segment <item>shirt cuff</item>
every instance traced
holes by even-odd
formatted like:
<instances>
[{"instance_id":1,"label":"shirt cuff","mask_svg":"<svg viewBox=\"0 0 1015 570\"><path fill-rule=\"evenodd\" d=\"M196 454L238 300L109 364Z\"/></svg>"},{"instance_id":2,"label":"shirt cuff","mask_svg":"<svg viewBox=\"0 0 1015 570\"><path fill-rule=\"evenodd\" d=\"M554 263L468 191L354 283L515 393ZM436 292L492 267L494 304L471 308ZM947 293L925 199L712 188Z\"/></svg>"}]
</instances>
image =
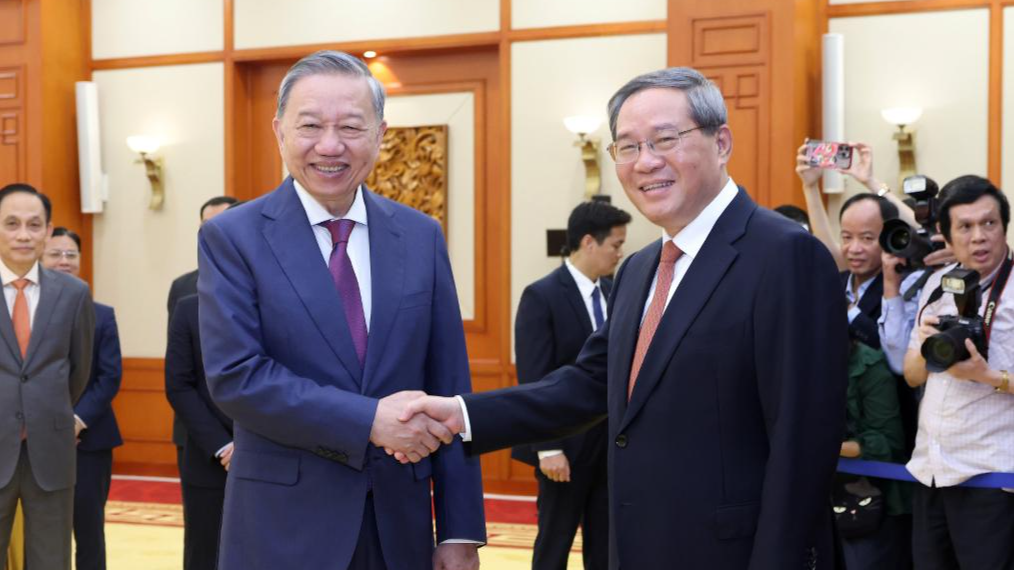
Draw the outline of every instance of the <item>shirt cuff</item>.
<instances>
[{"instance_id":1,"label":"shirt cuff","mask_svg":"<svg viewBox=\"0 0 1015 570\"><path fill-rule=\"evenodd\" d=\"M83 429L87 429L88 427L86 423L76 414L74 415L75 421L76 423L80 425Z\"/></svg>"},{"instance_id":2,"label":"shirt cuff","mask_svg":"<svg viewBox=\"0 0 1015 570\"><path fill-rule=\"evenodd\" d=\"M466 405L462 396L455 396L460 405L464 421L464 430L460 435L463 442L471 442L472 438L470 420Z\"/></svg>"},{"instance_id":3,"label":"shirt cuff","mask_svg":"<svg viewBox=\"0 0 1015 570\"><path fill-rule=\"evenodd\" d=\"M447 540L443 541L439 544L473 544L482 546L486 543L468 539L449 539Z\"/></svg>"},{"instance_id":4,"label":"shirt cuff","mask_svg":"<svg viewBox=\"0 0 1015 570\"><path fill-rule=\"evenodd\" d=\"M221 458L221 457L225 451L225 450L231 446L233 442L230 442L220 448L215 454L214 457L217 458Z\"/></svg>"},{"instance_id":5,"label":"shirt cuff","mask_svg":"<svg viewBox=\"0 0 1015 570\"><path fill-rule=\"evenodd\" d=\"M559 455L563 455L563 450L556 449L558 450L552 450L538 451L537 453L538 459L542 460L543 459Z\"/></svg>"},{"instance_id":6,"label":"shirt cuff","mask_svg":"<svg viewBox=\"0 0 1015 570\"><path fill-rule=\"evenodd\" d=\"M847 314L849 323L852 323L855 318L861 313L860 309L855 306L848 310Z\"/></svg>"}]
</instances>

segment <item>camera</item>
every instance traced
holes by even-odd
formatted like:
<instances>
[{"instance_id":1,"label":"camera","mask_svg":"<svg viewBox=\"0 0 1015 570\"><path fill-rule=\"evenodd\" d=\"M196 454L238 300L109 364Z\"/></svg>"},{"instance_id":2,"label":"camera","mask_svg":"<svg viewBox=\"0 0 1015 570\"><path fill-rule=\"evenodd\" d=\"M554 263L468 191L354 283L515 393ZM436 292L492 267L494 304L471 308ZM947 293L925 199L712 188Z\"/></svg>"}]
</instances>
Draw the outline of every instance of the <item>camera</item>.
<instances>
[{"instance_id":1,"label":"camera","mask_svg":"<svg viewBox=\"0 0 1015 570\"><path fill-rule=\"evenodd\" d=\"M914 228L901 219L887 220L884 224L879 240L882 250L892 255L906 259L906 264L898 270L912 271L924 268L923 258L929 254L944 247L944 243L931 241L931 236L936 233L938 201L938 184L932 179L922 175L906 177L903 183L903 190L906 195L904 202L913 209L915 218L920 227Z\"/></svg>"},{"instance_id":2,"label":"camera","mask_svg":"<svg viewBox=\"0 0 1015 570\"><path fill-rule=\"evenodd\" d=\"M931 372L943 372L956 363L972 357L965 345L965 339L971 339L977 350L983 357L987 358L987 340L984 329L984 319L978 314L981 298L980 275L974 270L957 268L944 275L941 284L942 291L953 294L958 311L958 316L940 316L937 328L940 332L927 338L921 346L921 352L926 362L926 369Z\"/></svg>"}]
</instances>

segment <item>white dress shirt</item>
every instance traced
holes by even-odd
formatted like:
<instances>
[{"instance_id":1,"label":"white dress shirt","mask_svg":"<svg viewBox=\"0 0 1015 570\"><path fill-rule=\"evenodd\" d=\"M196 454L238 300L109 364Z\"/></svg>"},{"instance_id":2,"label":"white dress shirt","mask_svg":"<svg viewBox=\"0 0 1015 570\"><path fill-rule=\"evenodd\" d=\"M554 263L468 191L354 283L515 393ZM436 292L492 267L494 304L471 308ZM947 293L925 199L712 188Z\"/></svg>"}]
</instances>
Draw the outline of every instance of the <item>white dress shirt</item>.
<instances>
[{"instance_id":1,"label":"white dress shirt","mask_svg":"<svg viewBox=\"0 0 1015 570\"><path fill-rule=\"evenodd\" d=\"M672 237L663 232L663 245L668 241L672 241L682 253L675 263L673 279L668 292L664 310L669 304L676 290L691 264L700 251L711 231L721 215L738 194L739 190L732 178L728 178L727 182L723 188L701 213L678 233ZM654 295L658 278L658 267L643 307L642 320L644 320Z\"/></svg>"},{"instance_id":2,"label":"white dress shirt","mask_svg":"<svg viewBox=\"0 0 1015 570\"><path fill-rule=\"evenodd\" d=\"M600 307L604 320L606 317L606 299L601 290L601 280L598 279L594 282L571 263L570 259L565 259L565 265L576 284L588 314L593 331L596 329L592 295L596 288L600 290Z\"/></svg>"},{"instance_id":3,"label":"white dress shirt","mask_svg":"<svg viewBox=\"0 0 1015 570\"><path fill-rule=\"evenodd\" d=\"M858 286L855 297L852 289L856 276L850 273L846 281L845 292L846 299L849 305L853 305L847 311L848 322L852 323L855 318L861 314L861 310L858 306L860 299L862 299L867 290L879 274L872 276Z\"/></svg>"},{"instance_id":4,"label":"white dress shirt","mask_svg":"<svg viewBox=\"0 0 1015 570\"><path fill-rule=\"evenodd\" d=\"M915 447L906 469L925 486L947 487L957 485L976 475L992 472L1012 472L1015 465L1015 424L1013 420L1013 394L998 392L991 386L977 382L957 379L946 372L929 373L920 407ZM990 369L1012 371L1015 348L1013 344L1013 282L1015 278L1010 276L999 299L994 315L989 339L987 360ZM926 305L930 295L939 287L944 271L938 271L930 277L921 295L920 306L927 305L920 318L932 315L955 315L957 311L953 295L946 293L936 302ZM989 286L997 270L980 282L983 288L980 316L989 300ZM909 349L920 351L919 327L913 329Z\"/></svg>"},{"instance_id":5,"label":"white dress shirt","mask_svg":"<svg viewBox=\"0 0 1015 570\"><path fill-rule=\"evenodd\" d=\"M664 231L663 241L671 240L683 253L675 263L674 277L667 295L666 305L667 307L680 282L686 273L693 260L698 254L721 215L738 194L739 190L733 179L729 177L723 188L702 212L675 236L670 237ZM463 413L464 427L461 437L464 442L471 442L471 426L465 401L460 396L456 396ZM643 321L655 292L657 276L654 276L642 313Z\"/></svg>"},{"instance_id":6,"label":"white dress shirt","mask_svg":"<svg viewBox=\"0 0 1015 570\"><path fill-rule=\"evenodd\" d=\"M39 282L39 265L37 261L23 277L29 281L29 284L25 286L24 291L28 305L29 319L30 326L34 326L34 318L39 302L41 292ZM9 314L13 322L13 312L17 294L17 290L12 283L20 278L0 260L0 279L2 279L4 294Z\"/></svg>"},{"instance_id":7,"label":"white dress shirt","mask_svg":"<svg viewBox=\"0 0 1015 570\"><path fill-rule=\"evenodd\" d=\"M363 196L363 186L357 189L354 201L346 214L340 218L334 216L315 199L294 179L293 181L296 192L306 212L308 221L311 226L326 265L330 263L330 259L333 248L333 239L330 231L320 224L334 219L350 219L357 223L350 235L347 247L347 253L352 265L359 287L365 321L368 333L370 328L372 301L370 255L367 213Z\"/></svg>"}]
</instances>

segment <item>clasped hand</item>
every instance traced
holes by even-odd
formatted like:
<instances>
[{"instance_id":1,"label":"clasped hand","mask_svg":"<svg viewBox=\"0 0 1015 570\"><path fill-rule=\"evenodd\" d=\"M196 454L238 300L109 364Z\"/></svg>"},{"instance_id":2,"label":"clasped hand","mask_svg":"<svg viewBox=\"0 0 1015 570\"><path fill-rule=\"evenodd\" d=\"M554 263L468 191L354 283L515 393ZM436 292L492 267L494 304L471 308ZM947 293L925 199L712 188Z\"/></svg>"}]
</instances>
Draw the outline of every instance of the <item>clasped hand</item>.
<instances>
[{"instance_id":1,"label":"clasped hand","mask_svg":"<svg viewBox=\"0 0 1015 570\"><path fill-rule=\"evenodd\" d=\"M379 401L370 436L370 442L383 449L402 463L416 463L438 449L441 443L450 444L454 436L464 430L464 419L456 399L430 396L420 391L404 391L387 396Z\"/></svg>"}]
</instances>

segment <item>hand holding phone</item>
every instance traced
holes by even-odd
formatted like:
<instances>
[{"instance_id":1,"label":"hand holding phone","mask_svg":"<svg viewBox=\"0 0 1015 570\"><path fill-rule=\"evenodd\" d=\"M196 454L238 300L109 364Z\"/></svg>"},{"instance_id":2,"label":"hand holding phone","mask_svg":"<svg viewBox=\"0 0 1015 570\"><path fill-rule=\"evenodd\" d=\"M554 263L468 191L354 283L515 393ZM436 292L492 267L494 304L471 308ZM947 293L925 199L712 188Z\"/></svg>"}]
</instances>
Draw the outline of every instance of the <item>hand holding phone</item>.
<instances>
[{"instance_id":1,"label":"hand holding phone","mask_svg":"<svg viewBox=\"0 0 1015 570\"><path fill-rule=\"evenodd\" d=\"M829 142L823 141L807 140L805 153L810 166L826 169L839 169L844 170L849 169L852 163L853 147L846 143Z\"/></svg>"}]
</instances>

